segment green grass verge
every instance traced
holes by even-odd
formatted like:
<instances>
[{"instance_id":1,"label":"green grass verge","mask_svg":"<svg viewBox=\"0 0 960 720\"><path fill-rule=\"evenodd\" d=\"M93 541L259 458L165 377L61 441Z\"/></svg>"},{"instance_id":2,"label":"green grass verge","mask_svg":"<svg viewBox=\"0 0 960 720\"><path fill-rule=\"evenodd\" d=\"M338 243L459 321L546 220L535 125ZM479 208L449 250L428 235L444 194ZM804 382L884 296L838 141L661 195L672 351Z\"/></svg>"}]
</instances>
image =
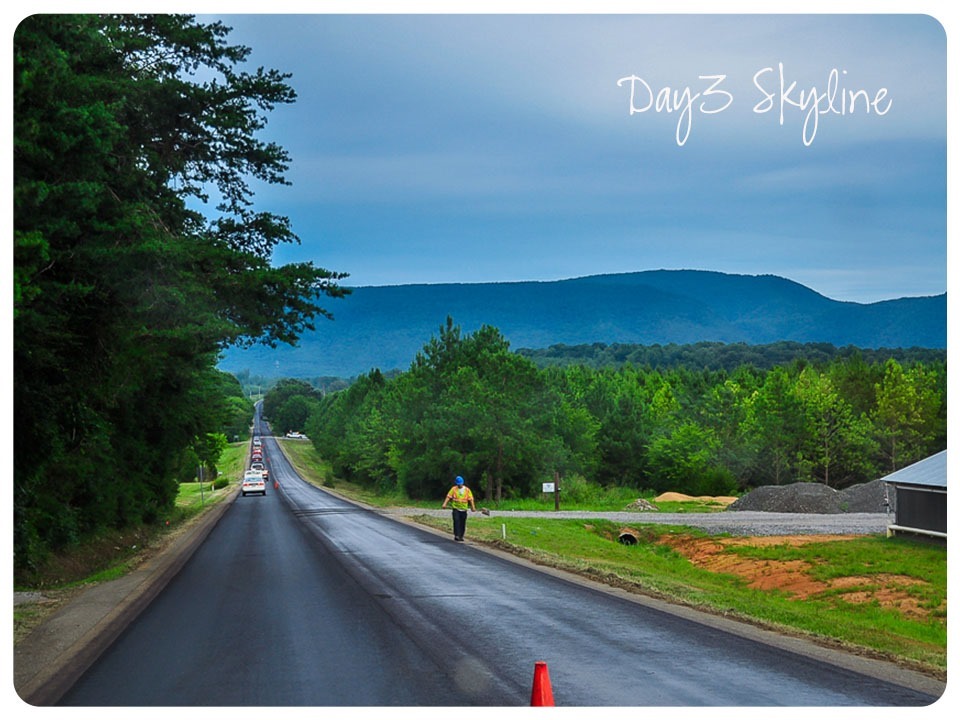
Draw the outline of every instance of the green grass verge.
<instances>
[{"instance_id":1,"label":"green grass verge","mask_svg":"<svg viewBox=\"0 0 960 720\"><path fill-rule=\"evenodd\" d=\"M872 588L899 589L910 595L919 610L916 614L872 602L854 602L850 593L865 587L834 589L801 600L784 591L752 589L741 576L702 569L662 541L676 535L706 536L691 527L644 524L641 517L629 524L641 541L629 547L616 541L623 523L543 518L512 518L496 512L490 516L470 514L468 536L474 542L486 543L544 564L578 573L607 583L818 640L897 661L942 676L946 666L946 549L944 545L909 539L871 536L801 545L734 546L723 551L761 560L798 560L810 564L812 578L822 580L865 576L877 579ZM365 503L380 507L401 505L434 508L441 502L414 503L395 496L380 496L370 490L337 480L309 443L284 442L282 447L303 477ZM449 530L449 519L422 515L416 521L445 531ZM626 503L613 508L592 506L563 509L622 510ZM553 509L552 502L523 509ZM677 503L701 508L703 503Z\"/></svg>"},{"instance_id":2,"label":"green grass verge","mask_svg":"<svg viewBox=\"0 0 960 720\"><path fill-rule=\"evenodd\" d=\"M227 480L227 486L215 489L215 481L180 483L175 503L177 520L183 520L203 511L208 504L218 502L231 494L236 489L245 468L249 446L247 442L230 443L222 454L218 466L218 480Z\"/></svg>"}]
</instances>

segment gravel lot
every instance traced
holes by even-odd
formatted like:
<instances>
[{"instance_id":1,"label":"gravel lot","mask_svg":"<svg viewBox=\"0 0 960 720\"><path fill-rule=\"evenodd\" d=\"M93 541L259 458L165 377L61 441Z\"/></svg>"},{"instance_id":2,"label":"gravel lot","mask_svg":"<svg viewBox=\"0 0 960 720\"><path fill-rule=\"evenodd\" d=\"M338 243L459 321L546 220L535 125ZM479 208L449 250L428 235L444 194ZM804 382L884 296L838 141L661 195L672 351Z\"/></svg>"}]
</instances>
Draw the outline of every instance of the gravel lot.
<instances>
[{"instance_id":1,"label":"gravel lot","mask_svg":"<svg viewBox=\"0 0 960 720\"><path fill-rule=\"evenodd\" d=\"M649 523L693 526L712 534L728 534L741 536L815 534L885 534L887 525L894 520L885 513L839 513L823 514L751 511L726 511L714 513L608 512L583 512L561 511L545 512L523 511L491 511L489 518L475 514L471 518L487 521L511 517L530 517L586 519L603 519L630 524ZM380 511L386 515L402 516L425 515L449 518L450 510L428 510L412 508L394 508Z\"/></svg>"},{"instance_id":2,"label":"gravel lot","mask_svg":"<svg viewBox=\"0 0 960 720\"><path fill-rule=\"evenodd\" d=\"M819 483L795 483L778 486L762 486L744 495L721 512L709 513L664 513L656 511L613 512L521 511L491 511L491 517L533 517L587 519L605 519L622 523L649 523L692 526L713 534L726 534L744 536L760 536L814 534L854 535L885 534L887 526L893 522L893 515L887 511L895 507L895 493L880 480L849 487L838 491ZM394 508L380 512L389 515L419 515L448 516L450 511Z\"/></svg>"}]
</instances>

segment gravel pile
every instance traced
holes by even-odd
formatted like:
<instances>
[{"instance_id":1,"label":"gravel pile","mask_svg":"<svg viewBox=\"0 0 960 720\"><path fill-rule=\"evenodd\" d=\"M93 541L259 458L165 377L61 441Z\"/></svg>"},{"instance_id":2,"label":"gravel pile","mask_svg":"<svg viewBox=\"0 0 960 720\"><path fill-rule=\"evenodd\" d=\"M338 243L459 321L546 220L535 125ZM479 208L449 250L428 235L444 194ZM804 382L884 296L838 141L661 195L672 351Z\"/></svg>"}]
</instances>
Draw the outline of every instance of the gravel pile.
<instances>
[{"instance_id":1,"label":"gravel pile","mask_svg":"<svg viewBox=\"0 0 960 720\"><path fill-rule=\"evenodd\" d=\"M842 491L847 507L846 512L866 512L870 513L879 512L886 512L895 508L895 486L889 486L880 480L870 482L852 486Z\"/></svg>"},{"instance_id":2,"label":"gravel pile","mask_svg":"<svg viewBox=\"0 0 960 720\"><path fill-rule=\"evenodd\" d=\"M727 507L731 511L756 511L767 512L829 514L844 513L887 513L885 490L886 482L875 480L838 491L820 483L796 483L780 486L762 486L746 494ZM894 502L894 489L889 488L890 507Z\"/></svg>"},{"instance_id":3,"label":"gravel pile","mask_svg":"<svg viewBox=\"0 0 960 720\"><path fill-rule=\"evenodd\" d=\"M650 502L642 498L639 498L624 509L627 511L654 512L658 512L660 509Z\"/></svg>"}]
</instances>

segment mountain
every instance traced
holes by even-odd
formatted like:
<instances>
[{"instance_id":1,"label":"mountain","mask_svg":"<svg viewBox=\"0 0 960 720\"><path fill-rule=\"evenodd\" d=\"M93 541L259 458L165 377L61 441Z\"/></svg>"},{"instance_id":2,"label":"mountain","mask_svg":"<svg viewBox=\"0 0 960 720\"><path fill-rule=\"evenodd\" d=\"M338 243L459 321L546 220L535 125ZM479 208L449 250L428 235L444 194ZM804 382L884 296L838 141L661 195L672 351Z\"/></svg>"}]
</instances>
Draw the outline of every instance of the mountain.
<instances>
[{"instance_id":1,"label":"mountain","mask_svg":"<svg viewBox=\"0 0 960 720\"><path fill-rule=\"evenodd\" d=\"M708 341L765 344L779 341L824 342L838 346L946 348L946 295L906 298L865 304L832 300L796 282L772 275L750 276L690 270L659 270L591 276L565 280L500 283L413 285L356 287L344 300L323 299L323 305L335 315L335 321L317 320L317 330L302 337L299 347L229 349L222 358L220 369L270 377L351 377L374 369L407 369L422 346L439 331L448 316L468 334L485 324L499 328L514 349L593 343L680 344Z\"/></svg>"}]
</instances>

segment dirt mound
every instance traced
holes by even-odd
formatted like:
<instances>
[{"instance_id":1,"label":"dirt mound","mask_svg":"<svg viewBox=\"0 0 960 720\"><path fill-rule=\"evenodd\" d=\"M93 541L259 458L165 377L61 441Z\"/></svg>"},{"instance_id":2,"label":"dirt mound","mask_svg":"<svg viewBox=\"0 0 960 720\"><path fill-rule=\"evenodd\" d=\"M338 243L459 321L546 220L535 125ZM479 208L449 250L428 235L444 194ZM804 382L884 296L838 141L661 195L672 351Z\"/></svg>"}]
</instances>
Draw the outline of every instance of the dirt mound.
<instances>
[{"instance_id":1,"label":"dirt mound","mask_svg":"<svg viewBox=\"0 0 960 720\"><path fill-rule=\"evenodd\" d=\"M737 500L737 497L717 496L691 496L675 492L665 492L655 498L653 502L688 502L695 501L720 504L730 504Z\"/></svg>"},{"instance_id":2,"label":"dirt mound","mask_svg":"<svg viewBox=\"0 0 960 720\"><path fill-rule=\"evenodd\" d=\"M831 514L850 512L859 513L881 513L887 511L885 484L881 479L867 483L855 485L840 491L819 483L796 483L780 486L762 486L746 494L730 505L727 509L735 511L760 511L769 512Z\"/></svg>"}]
</instances>

